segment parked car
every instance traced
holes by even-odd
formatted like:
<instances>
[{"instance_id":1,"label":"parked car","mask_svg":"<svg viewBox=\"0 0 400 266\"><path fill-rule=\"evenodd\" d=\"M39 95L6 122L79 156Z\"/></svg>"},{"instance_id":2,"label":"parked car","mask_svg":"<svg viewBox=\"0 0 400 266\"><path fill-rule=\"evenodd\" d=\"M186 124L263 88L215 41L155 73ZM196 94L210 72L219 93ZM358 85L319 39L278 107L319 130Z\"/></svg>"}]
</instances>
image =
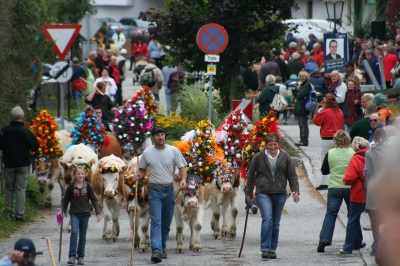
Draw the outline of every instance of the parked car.
<instances>
[{"instance_id":1,"label":"parked car","mask_svg":"<svg viewBox=\"0 0 400 266\"><path fill-rule=\"evenodd\" d=\"M112 18L106 17L102 18L96 18L97 21L101 24L105 22L106 23L112 22L116 22L118 21Z\"/></svg>"},{"instance_id":2,"label":"parked car","mask_svg":"<svg viewBox=\"0 0 400 266\"><path fill-rule=\"evenodd\" d=\"M148 30L150 23L151 22L144 21L139 19L135 19L131 17L125 17L120 19L120 23L121 23L124 25L128 25L136 27L136 31L139 32L143 33Z\"/></svg>"},{"instance_id":3,"label":"parked car","mask_svg":"<svg viewBox=\"0 0 400 266\"><path fill-rule=\"evenodd\" d=\"M107 22L103 21L102 23L110 24L112 29L116 30L114 29L120 28L121 30L127 38L136 32L136 27L127 25L123 25L122 23L115 21L109 21Z\"/></svg>"}]
</instances>

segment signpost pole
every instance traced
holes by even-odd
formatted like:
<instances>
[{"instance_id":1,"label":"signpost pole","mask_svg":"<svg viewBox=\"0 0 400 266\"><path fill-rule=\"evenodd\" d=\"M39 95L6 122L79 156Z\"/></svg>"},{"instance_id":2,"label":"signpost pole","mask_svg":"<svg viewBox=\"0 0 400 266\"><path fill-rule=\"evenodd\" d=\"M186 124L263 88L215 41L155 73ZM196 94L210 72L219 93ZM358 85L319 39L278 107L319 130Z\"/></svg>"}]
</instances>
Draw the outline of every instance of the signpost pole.
<instances>
[{"instance_id":1,"label":"signpost pole","mask_svg":"<svg viewBox=\"0 0 400 266\"><path fill-rule=\"evenodd\" d=\"M209 90L209 106L208 115L211 122L212 119L212 94L213 78L212 80L213 75L210 75Z\"/></svg>"},{"instance_id":2,"label":"signpost pole","mask_svg":"<svg viewBox=\"0 0 400 266\"><path fill-rule=\"evenodd\" d=\"M61 96L61 130L65 129L64 128L64 87L63 83L58 83L60 84Z\"/></svg>"},{"instance_id":3,"label":"signpost pole","mask_svg":"<svg viewBox=\"0 0 400 266\"><path fill-rule=\"evenodd\" d=\"M86 17L85 21L86 19L87 35L88 36L87 43L87 50L89 54L91 48L90 45L91 41L90 38L91 40L90 29L90 19L89 14L86 10L85 18ZM88 56L86 55L82 56L85 58L85 56Z\"/></svg>"}]
</instances>

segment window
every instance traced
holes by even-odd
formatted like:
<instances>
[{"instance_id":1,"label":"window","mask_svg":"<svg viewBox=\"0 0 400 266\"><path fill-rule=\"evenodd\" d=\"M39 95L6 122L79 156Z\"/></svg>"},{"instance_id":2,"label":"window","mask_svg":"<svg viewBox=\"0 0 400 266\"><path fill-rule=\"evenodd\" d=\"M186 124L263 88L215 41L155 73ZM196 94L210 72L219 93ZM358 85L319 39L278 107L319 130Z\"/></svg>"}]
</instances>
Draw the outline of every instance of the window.
<instances>
[{"instance_id":1,"label":"window","mask_svg":"<svg viewBox=\"0 0 400 266\"><path fill-rule=\"evenodd\" d=\"M307 17L308 19L312 19L313 18L313 14L312 9L313 11L313 1L308 1L307 6Z\"/></svg>"}]
</instances>

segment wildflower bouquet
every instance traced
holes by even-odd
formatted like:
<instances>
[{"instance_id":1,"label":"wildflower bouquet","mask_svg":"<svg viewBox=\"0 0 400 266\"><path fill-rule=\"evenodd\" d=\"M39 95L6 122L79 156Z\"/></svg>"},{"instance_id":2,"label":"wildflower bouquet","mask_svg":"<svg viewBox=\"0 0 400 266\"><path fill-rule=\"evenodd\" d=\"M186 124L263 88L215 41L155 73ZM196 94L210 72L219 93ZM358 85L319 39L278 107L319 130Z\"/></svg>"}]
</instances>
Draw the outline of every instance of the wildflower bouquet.
<instances>
[{"instance_id":1,"label":"wildflower bouquet","mask_svg":"<svg viewBox=\"0 0 400 266\"><path fill-rule=\"evenodd\" d=\"M55 135L57 128L58 130L58 126L55 121L55 120L46 110L42 110L32 122L30 129L39 142L39 148L37 152L32 152L32 155L37 156L46 155L52 158L61 157L63 154L59 141Z\"/></svg>"},{"instance_id":2,"label":"wildflower bouquet","mask_svg":"<svg viewBox=\"0 0 400 266\"><path fill-rule=\"evenodd\" d=\"M174 144L181 152L188 164L187 169L188 172L199 176L203 184L212 182L214 171L218 166L220 164L226 164L226 160L224 158L224 151L217 145L214 127L209 120L202 120L196 124L196 129L186 133L181 139L181 141L174 142Z\"/></svg>"},{"instance_id":3,"label":"wildflower bouquet","mask_svg":"<svg viewBox=\"0 0 400 266\"><path fill-rule=\"evenodd\" d=\"M246 176L246 171L249 166L252 159L255 154L260 151L264 148L266 144L263 138L269 134L267 133L274 132L278 134L278 121L276 118L276 114L272 108L269 113L265 116L261 116L258 120L250 133L250 137L248 141L247 146L243 149L242 154L242 165L240 170L243 178Z\"/></svg>"}]
</instances>

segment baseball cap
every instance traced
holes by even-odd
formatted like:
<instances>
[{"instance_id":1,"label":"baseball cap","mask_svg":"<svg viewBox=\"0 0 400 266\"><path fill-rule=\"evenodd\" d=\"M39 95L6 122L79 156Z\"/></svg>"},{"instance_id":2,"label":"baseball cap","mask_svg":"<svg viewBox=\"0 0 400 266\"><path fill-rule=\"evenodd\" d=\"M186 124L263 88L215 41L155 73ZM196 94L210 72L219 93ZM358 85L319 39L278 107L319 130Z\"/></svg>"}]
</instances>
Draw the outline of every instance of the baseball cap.
<instances>
[{"instance_id":1,"label":"baseball cap","mask_svg":"<svg viewBox=\"0 0 400 266\"><path fill-rule=\"evenodd\" d=\"M156 134L163 133L165 134L165 130L160 126L156 126L152 128L151 134L152 136Z\"/></svg>"},{"instance_id":2,"label":"baseball cap","mask_svg":"<svg viewBox=\"0 0 400 266\"><path fill-rule=\"evenodd\" d=\"M349 61L350 62L348 62L343 66L346 67L354 67L354 63Z\"/></svg>"},{"instance_id":3,"label":"baseball cap","mask_svg":"<svg viewBox=\"0 0 400 266\"><path fill-rule=\"evenodd\" d=\"M34 244L32 240L30 239L25 238L21 238L16 242L14 246L14 250L23 251L29 253L24 255L26 256L26 255L30 256L38 254L40 255L44 253L42 252L37 252Z\"/></svg>"}]
</instances>

